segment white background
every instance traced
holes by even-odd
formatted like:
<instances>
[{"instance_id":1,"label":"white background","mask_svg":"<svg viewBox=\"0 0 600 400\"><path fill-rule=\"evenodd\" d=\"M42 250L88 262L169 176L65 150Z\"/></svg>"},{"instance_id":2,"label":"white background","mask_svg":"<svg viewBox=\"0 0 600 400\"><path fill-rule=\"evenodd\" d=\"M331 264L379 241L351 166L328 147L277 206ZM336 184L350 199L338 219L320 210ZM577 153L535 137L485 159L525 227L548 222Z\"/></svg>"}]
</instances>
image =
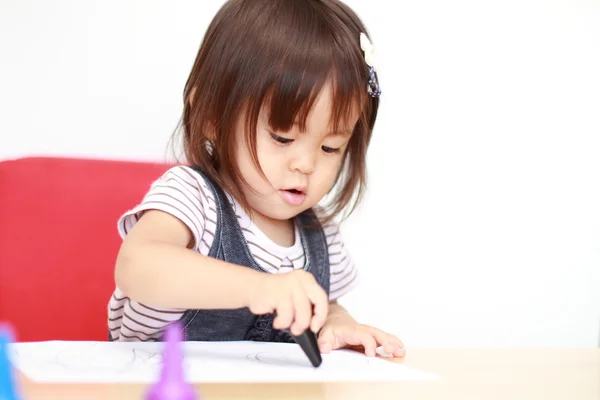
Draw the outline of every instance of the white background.
<instances>
[{"instance_id":1,"label":"white background","mask_svg":"<svg viewBox=\"0 0 600 400\"><path fill-rule=\"evenodd\" d=\"M342 225L350 251L362 271L363 285L343 302L361 320L394 332L410 346L598 346L600 334L600 41L600 2L596 0L443 1L439 0L398 1L348 0L368 26L381 62L382 107L369 156L370 191L360 210ZM43 154L163 161L168 155L167 142L180 117L183 86L206 26L222 3L218 1L0 0L0 159Z\"/></svg>"}]
</instances>

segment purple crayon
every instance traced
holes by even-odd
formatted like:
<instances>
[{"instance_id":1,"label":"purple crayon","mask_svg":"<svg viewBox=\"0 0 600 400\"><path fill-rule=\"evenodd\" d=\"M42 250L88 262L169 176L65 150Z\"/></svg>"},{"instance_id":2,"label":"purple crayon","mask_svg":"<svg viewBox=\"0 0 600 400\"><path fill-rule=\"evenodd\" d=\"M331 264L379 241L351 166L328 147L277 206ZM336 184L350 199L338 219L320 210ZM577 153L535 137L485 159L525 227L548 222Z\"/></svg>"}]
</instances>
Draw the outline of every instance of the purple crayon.
<instances>
[{"instance_id":1,"label":"purple crayon","mask_svg":"<svg viewBox=\"0 0 600 400\"><path fill-rule=\"evenodd\" d=\"M146 392L145 400L196 400L198 399L192 386L184 380L184 373L182 365L183 356L180 344L183 338L181 326L176 322L171 324L167 327L165 336L166 340L166 344L163 356L162 370L158 382Z\"/></svg>"}]
</instances>

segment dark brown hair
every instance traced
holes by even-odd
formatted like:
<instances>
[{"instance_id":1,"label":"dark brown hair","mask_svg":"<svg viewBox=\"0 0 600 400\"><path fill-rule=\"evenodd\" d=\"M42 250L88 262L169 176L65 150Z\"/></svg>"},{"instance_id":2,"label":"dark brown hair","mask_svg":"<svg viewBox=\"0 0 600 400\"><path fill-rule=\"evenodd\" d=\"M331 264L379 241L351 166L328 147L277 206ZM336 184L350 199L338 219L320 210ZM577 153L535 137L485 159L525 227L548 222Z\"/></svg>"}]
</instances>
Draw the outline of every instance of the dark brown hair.
<instances>
[{"instance_id":1,"label":"dark brown hair","mask_svg":"<svg viewBox=\"0 0 600 400\"><path fill-rule=\"evenodd\" d=\"M240 202L244 208L248 209L240 184L245 184L235 161L235 128L241 110L245 110L246 134L254 163L261 172L256 151L256 128L258 116L263 106L268 113L270 126L277 131L289 131L296 121L303 132L308 114L325 83L332 81L332 126L335 132L358 108L360 115L348 144L341 169L334 187L336 191L327 210L327 221L353 203L346 216L352 212L362 197L366 182L366 153L376 118L379 99L368 94L367 89L369 74L360 45L360 32L368 34L361 21L349 7L337 0L230 0L221 8L212 21L205 35L184 90L183 135L183 149L187 163L198 166Z\"/></svg>"}]
</instances>

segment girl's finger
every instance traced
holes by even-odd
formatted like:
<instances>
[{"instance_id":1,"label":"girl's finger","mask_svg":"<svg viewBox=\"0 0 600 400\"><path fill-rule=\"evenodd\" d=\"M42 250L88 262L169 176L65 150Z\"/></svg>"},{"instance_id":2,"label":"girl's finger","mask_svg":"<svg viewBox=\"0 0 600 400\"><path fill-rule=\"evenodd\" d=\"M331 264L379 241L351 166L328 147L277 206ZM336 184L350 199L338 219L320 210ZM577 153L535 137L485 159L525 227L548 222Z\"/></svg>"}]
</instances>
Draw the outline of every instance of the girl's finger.
<instances>
[{"instance_id":1,"label":"girl's finger","mask_svg":"<svg viewBox=\"0 0 600 400\"><path fill-rule=\"evenodd\" d=\"M320 332L318 340L318 344L321 352L325 354L331 352L334 348L336 342L335 335L331 329L325 329Z\"/></svg>"},{"instance_id":2,"label":"girl's finger","mask_svg":"<svg viewBox=\"0 0 600 400\"><path fill-rule=\"evenodd\" d=\"M382 331L376 328L371 328L370 330L379 345L383 346L384 351L389 354L391 354L396 357L402 357L405 355L405 351L403 343L395 336Z\"/></svg>"},{"instance_id":3,"label":"girl's finger","mask_svg":"<svg viewBox=\"0 0 600 400\"><path fill-rule=\"evenodd\" d=\"M377 343L375 339L372 334L367 331L356 330L354 333L348 335L343 338L346 343L350 345L362 345L364 348L366 356L374 357L376 354Z\"/></svg>"},{"instance_id":4,"label":"girl's finger","mask_svg":"<svg viewBox=\"0 0 600 400\"><path fill-rule=\"evenodd\" d=\"M294 313L293 306L291 299L287 299L276 305L276 316L273 322L273 328L278 329L285 329L289 328L292 322L294 317Z\"/></svg>"},{"instance_id":5,"label":"girl's finger","mask_svg":"<svg viewBox=\"0 0 600 400\"><path fill-rule=\"evenodd\" d=\"M311 322L312 316L312 305L309 299L304 292L300 288L292 294L294 314L293 323L291 324L290 331L292 334L297 336L303 333L307 329L308 329Z\"/></svg>"},{"instance_id":6,"label":"girl's finger","mask_svg":"<svg viewBox=\"0 0 600 400\"><path fill-rule=\"evenodd\" d=\"M306 293L313 306L312 313L313 313L309 328L315 333L319 331L325 323L328 315L329 305L328 297L324 290L316 282L313 284L305 286Z\"/></svg>"}]
</instances>

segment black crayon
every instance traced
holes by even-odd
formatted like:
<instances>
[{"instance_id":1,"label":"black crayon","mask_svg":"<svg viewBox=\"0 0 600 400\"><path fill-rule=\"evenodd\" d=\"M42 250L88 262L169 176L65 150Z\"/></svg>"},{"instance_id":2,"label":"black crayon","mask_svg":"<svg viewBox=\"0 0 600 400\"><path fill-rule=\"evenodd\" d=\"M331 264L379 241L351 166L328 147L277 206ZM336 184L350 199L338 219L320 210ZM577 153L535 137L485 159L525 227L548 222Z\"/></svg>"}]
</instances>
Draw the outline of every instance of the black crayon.
<instances>
[{"instance_id":1,"label":"black crayon","mask_svg":"<svg viewBox=\"0 0 600 400\"><path fill-rule=\"evenodd\" d=\"M320 351L318 345L315 333L308 328L305 332L298 336L293 336L295 340L300 346L309 359L313 367L318 367L322 363L322 359Z\"/></svg>"}]
</instances>

